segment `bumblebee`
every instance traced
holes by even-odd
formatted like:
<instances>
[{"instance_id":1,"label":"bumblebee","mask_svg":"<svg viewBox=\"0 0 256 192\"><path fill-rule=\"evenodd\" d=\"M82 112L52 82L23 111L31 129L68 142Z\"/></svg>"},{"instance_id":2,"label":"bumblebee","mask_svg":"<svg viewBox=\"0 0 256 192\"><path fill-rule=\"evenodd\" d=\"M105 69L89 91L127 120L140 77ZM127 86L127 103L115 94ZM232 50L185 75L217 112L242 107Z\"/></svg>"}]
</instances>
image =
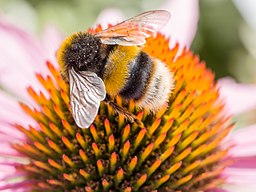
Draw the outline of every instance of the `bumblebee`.
<instances>
[{"instance_id":1,"label":"bumblebee","mask_svg":"<svg viewBox=\"0 0 256 192\"><path fill-rule=\"evenodd\" d=\"M87 32L78 32L71 35L65 39L57 53L57 59L60 64L63 76L69 81L70 87L70 99L72 114L77 125L82 128L87 128L90 126L98 112L100 102L104 101L110 104L117 112L122 113L129 119L134 119L134 115L131 114L115 104L110 98L118 95L125 100L134 100L136 105L142 108L155 112L163 107L167 102L173 86L173 77L166 64L142 51L142 45L145 44L147 38L151 36L168 22L170 18L170 12L163 10L154 10L145 12L99 32L95 34L91 34Z\"/></svg>"}]
</instances>

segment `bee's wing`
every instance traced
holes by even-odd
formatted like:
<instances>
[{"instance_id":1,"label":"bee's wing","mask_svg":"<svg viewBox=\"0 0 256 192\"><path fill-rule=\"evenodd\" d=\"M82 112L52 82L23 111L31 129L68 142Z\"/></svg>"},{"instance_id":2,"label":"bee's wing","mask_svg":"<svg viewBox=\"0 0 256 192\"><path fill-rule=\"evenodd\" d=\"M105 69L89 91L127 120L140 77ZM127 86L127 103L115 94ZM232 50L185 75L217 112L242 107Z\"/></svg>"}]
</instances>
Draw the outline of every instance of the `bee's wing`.
<instances>
[{"instance_id":1,"label":"bee's wing","mask_svg":"<svg viewBox=\"0 0 256 192\"><path fill-rule=\"evenodd\" d=\"M160 30L164 25L166 25L170 18L170 14L168 11L162 10L155 10L151 11L148 11L131 18L111 27L100 32L95 35L100 38L102 43L107 44L115 44L131 46L132 45L141 45L145 43L146 42L146 38L153 35L156 31Z\"/></svg>"},{"instance_id":2,"label":"bee's wing","mask_svg":"<svg viewBox=\"0 0 256 192\"><path fill-rule=\"evenodd\" d=\"M87 71L82 71L76 72L73 68L69 71L70 83L70 100L72 112L75 121L78 126L82 128L88 128L94 120L97 114L99 106L101 101L105 99L106 93L105 86L101 78L98 77L95 73Z\"/></svg>"}]
</instances>

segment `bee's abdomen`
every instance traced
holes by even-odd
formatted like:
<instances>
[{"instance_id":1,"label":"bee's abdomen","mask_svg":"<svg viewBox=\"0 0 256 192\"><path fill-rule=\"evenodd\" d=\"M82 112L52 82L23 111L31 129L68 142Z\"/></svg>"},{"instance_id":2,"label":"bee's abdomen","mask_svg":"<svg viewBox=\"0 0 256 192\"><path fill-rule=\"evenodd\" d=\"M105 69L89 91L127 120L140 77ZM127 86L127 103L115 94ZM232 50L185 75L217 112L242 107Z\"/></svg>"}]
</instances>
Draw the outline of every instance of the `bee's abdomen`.
<instances>
[{"instance_id":1,"label":"bee's abdomen","mask_svg":"<svg viewBox=\"0 0 256 192\"><path fill-rule=\"evenodd\" d=\"M136 58L129 63L128 68L129 72L129 76L124 87L123 88L120 93L120 96L126 99L133 99L137 100L141 98L145 94L148 84L149 79L150 79L153 68L153 63L150 57L144 52L140 52Z\"/></svg>"},{"instance_id":2,"label":"bee's abdomen","mask_svg":"<svg viewBox=\"0 0 256 192\"><path fill-rule=\"evenodd\" d=\"M169 69L166 65L166 64L161 61L157 59L153 58L153 70L151 74L151 77L149 81L143 96L139 99L137 101L135 100L136 104L141 107L152 111L157 111L159 110L168 102L170 95L171 92L174 87L174 82L173 75Z\"/></svg>"}]
</instances>

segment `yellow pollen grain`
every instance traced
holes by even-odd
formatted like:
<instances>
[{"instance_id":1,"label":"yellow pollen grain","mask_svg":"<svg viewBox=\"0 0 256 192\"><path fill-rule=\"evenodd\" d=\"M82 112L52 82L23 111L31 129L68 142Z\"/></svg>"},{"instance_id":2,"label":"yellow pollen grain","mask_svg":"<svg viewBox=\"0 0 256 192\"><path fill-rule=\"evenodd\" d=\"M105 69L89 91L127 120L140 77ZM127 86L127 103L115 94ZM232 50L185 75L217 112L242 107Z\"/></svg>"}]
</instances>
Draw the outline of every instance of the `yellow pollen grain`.
<instances>
[{"instance_id":1,"label":"yellow pollen grain","mask_svg":"<svg viewBox=\"0 0 256 192\"><path fill-rule=\"evenodd\" d=\"M63 128L64 127L68 132L71 136L75 136L75 131L74 130L68 122L69 121L67 121L64 119L60 120L62 121Z\"/></svg>"},{"instance_id":2,"label":"yellow pollen grain","mask_svg":"<svg viewBox=\"0 0 256 192\"><path fill-rule=\"evenodd\" d=\"M118 122L118 126L119 130L121 130L125 124L125 116L122 114L118 114L118 119L119 117Z\"/></svg>"},{"instance_id":3,"label":"yellow pollen grain","mask_svg":"<svg viewBox=\"0 0 256 192\"><path fill-rule=\"evenodd\" d=\"M76 133L76 138L82 148L85 150L87 145L86 144L85 140L83 138L80 133Z\"/></svg>"},{"instance_id":4,"label":"yellow pollen grain","mask_svg":"<svg viewBox=\"0 0 256 192\"><path fill-rule=\"evenodd\" d=\"M53 167L60 171L63 171L63 166L58 163L52 159L48 159L48 163Z\"/></svg>"},{"instance_id":5,"label":"yellow pollen grain","mask_svg":"<svg viewBox=\"0 0 256 192\"><path fill-rule=\"evenodd\" d=\"M149 137L153 137L152 136L156 130L159 126L161 122L161 118L157 118L159 119L156 119L153 123L148 129L148 133Z\"/></svg>"},{"instance_id":6,"label":"yellow pollen grain","mask_svg":"<svg viewBox=\"0 0 256 192\"><path fill-rule=\"evenodd\" d=\"M124 145L122 151L123 151L122 154L122 161L124 162L126 159L130 149L130 145L131 147L129 140L127 140Z\"/></svg>"},{"instance_id":7,"label":"yellow pollen grain","mask_svg":"<svg viewBox=\"0 0 256 192\"><path fill-rule=\"evenodd\" d=\"M29 126L29 131L33 137L35 141L39 141L43 143L44 141L45 143L45 139L42 135L38 130L31 126Z\"/></svg>"},{"instance_id":8,"label":"yellow pollen grain","mask_svg":"<svg viewBox=\"0 0 256 192\"><path fill-rule=\"evenodd\" d=\"M24 167L24 169L30 172L32 172L36 174L41 174L44 172L42 170L37 168L38 167L32 166L27 165L27 166Z\"/></svg>"},{"instance_id":9,"label":"yellow pollen grain","mask_svg":"<svg viewBox=\"0 0 256 192\"><path fill-rule=\"evenodd\" d=\"M59 106L55 105L54 104L53 108L55 112L58 116L60 119L64 119L67 120L65 115L62 110L61 110Z\"/></svg>"},{"instance_id":10,"label":"yellow pollen grain","mask_svg":"<svg viewBox=\"0 0 256 192\"><path fill-rule=\"evenodd\" d=\"M156 181L154 185L156 187L154 188L159 188L159 187L170 179L170 175L166 175L162 177Z\"/></svg>"},{"instance_id":11,"label":"yellow pollen grain","mask_svg":"<svg viewBox=\"0 0 256 192\"><path fill-rule=\"evenodd\" d=\"M86 163L90 160L89 159L85 153L81 148L79 151L79 154L83 162Z\"/></svg>"},{"instance_id":12,"label":"yellow pollen grain","mask_svg":"<svg viewBox=\"0 0 256 192\"><path fill-rule=\"evenodd\" d=\"M159 166L161 165L162 161L159 159L157 159L147 170L147 175L148 177L152 175Z\"/></svg>"},{"instance_id":13,"label":"yellow pollen grain","mask_svg":"<svg viewBox=\"0 0 256 192\"><path fill-rule=\"evenodd\" d=\"M92 190L92 188L88 186L86 186L85 189L86 192L94 192L96 191Z\"/></svg>"},{"instance_id":14,"label":"yellow pollen grain","mask_svg":"<svg viewBox=\"0 0 256 192\"><path fill-rule=\"evenodd\" d=\"M51 131L44 125L41 123L39 123L39 125L43 133L49 137L50 139L55 140L55 135L53 135Z\"/></svg>"},{"instance_id":15,"label":"yellow pollen grain","mask_svg":"<svg viewBox=\"0 0 256 192\"><path fill-rule=\"evenodd\" d=\"M176 135L171 139L172 140L168 142L164 148L166 149L173 146L180 141L181 137L182 134L180 133Z\"/></svg>"},{"instance_id":16,"label":"yellow pollen grain","mask_svg":"<svg viewBox=\"0 0 256 192\"><path fill-rule=\"evenodd\" d=\"M56 70L53 65L49 62L47 62L47 66L49 70L54 77L59 87L62 89L67 93L68 91L68 87L66 82L65 84L65 81L61 78L59 70Z\"/></svg>"},{"instance_id":17,"label":"yellow pollen grain","mask_svg":"<svg viewBox=\"0 0 256 192\"><path fill-rule=\"evenodd\" d=\"M134 111L135 107L135 103L133 99L131 100L130 100L128 108L128 112L129 110L132 114Z\"/></svg>"},{"instance_id":18,"label":"yellow pollen grain","mask_svg":"<svg viewBox=\"0 0 256 192\"><path fill-rule=\"evenodd\" d=\"M96 143L92 143L92 148L95 154L96 158L99 158L101 154L101 153Z\"/></svg>"},{"instance_id":19,"label":"yellow pollen grain","mask_svg":"<svg viewBox=\"0 0 256 192\"><path fill-rule=\"evenodd\" d=\"M116 152L114 152L111 154L110 161L110 169L112 173L114 170L115 170L117 161L117 157Z\"/></svg>"},{"instance_id":20,"label":"yellow pollen grain","mask_svg":"<svg viewBox=\"0 0 256 192\"><path fill-rule=\"evenodd\" d=\"M184 139L180 145L179 144L179 149L182 150L184 149L189 145L196 139L199 134L199 131L196 131L194 132L185 139Z\"/></svg>"},{"instance_id":21,"label":"yellow pollen grain","mask_svg":"<svg viewBox=\"0 0 256 192\"><path fill-rule=\"evenodd\" d=\"M50 149L38 142L34 142L35 147L39 149L41 151L47 154L48 155L52 156L53 154L53 153Z\"/></svg>"},{"instance_id":22,"label":"yellow pollen grain","mask_svg":"<svg viewBox=\"0 0 256 192\"><path fill-rule=\"evenodd\" d=\"M139 119L141 121L143 117L144 113L145 112L141 111L137 114L138 121Z\"/></svg>"},{"instance_id":23,"label":"yellow pollen grain","mask_svg":"<svg viewBox=\"0 0 256 192\"><path fill-rule=\"evenodd\" d=\"M186 137L193 132L197 130L198 130L198 129L202 123L203 122L203 118L200 118L198 119L191 124L189 125L188 129L186 129L183 133L183 137Z\"/></svg>"},{"instance_id":24,"label":"yellow pollen grain","mask_svg":"<svg viewBox=\"0 0 256 192\"><path fill-rule=\"evenodd\" d=\"M161 161L165 161L168 157L171 157L169 156L173 153L174 149L174 146L172 146L168 149L163 153L162 153L160 157Z\"/></svg>"},{"instance_id":25,"label":"yellow pollen grain","mask_svg":"<svg viewBox=\"0 0 256 192\"><path fill-rule=\"evenodd\" d=\"M14 127L21 132L27 136L28 138L33 139L35 138L35 134L34 136L30 131L26 129L22 126L17 124L14 124Z\"/></svg>"},{"instance_id":26,"label":"yellow pollen grain","mask_svg":"<svg viewBox=\"0 0 256 192\"><path fill-rule=\"evenodd\" d=\"M90 176L90 174L88 174L85 170L81 169L79 171L80 175L82 175L83 176L85 180L89 180Z\"/></svg>"},{"instance_id":27,"label":"yellow pollen grain","mask_svg":"<svg viewBox=\"0 0 256 192\"><path fill-rule=\"evenodd\" d=\"M64 154L63 153L62 158L64 161L66 163L72 168L76 167L75 166L74 162L66 155Z\"/></svg>"},{"instance_id":28,"label":"yellow pollen grain","mask_svg":"<svg viewBox=\"0 0 256 192\"><path fill-rule=\"evenodd\" d=\"M109 137L108 142L108 148L110 154L114 149L115 145L115 139L113 134L112 133Z\"/></svg>"},{"instance_id":29,"label":"yellow pollen grain","mask_svg":"<svg viewBox=\"0 0 256 192\"><path fill-rule=\"evenodd\" d=\"M134 156L128 165L128 169L129 175L132 173L137 164L138 160L137 156L135 156L135 158Z\"/></svg>"},{"instance_id":30,"label":"yellow pollen grain","mask_svg":"<svg viewBox=\"0 0 256 192\"><path fill-rule=\"evenodd\" d=\"M75 148L73 144L69 141L67 137L63 136L62 135L62 139L61 137L63 143L64 143L67 148L72 152L73 152Z\"/></svg>"},{"instance_id":31,"label":"yellow pollen grain","mask_svg":"<svg viewBox=\"0 0 256 192\"><path fill-rule=\"evenodd\" d=\"M190 93L187 95L185 100L183 101L181 110L184 111L192 102L193 100L193 104L196 106L194 103L194 99L196 98L196 94L195 91L191 93Z\"/></svg>"},{"instance_id":32,"label":"yellow pollen grain","mask_svg":"<svg viewBox=\"0 0 256 192\"><path fill-rule=\"evenodd\" d=\"M102 176L104 172L104 168L103 165L102 160L97 160L97 165L98 171L100 176Z\"/></svg>"},{"instance_id":33,"label":"yellow pollen grain","mask_svg":"<svg viewBox=\"0 0 256 192\"><path fill-rule=\"evenodd\" d=\"M228 150L222 150L224 151L219 151L205 158L200 165L200 167L202 167L208 165L212 163L220 160L221 159L227 154Z\"/></svg>"},{"instance_id":34,"label":"yellow pollen grain","mask_svg":"<svg viewBox=\"0 0 256 192\"><path fill-rule=\"evenodd\" d=\"M184 159L185 158L191 153L192 149L193 148L189 147L186 149L173 159L174 162L178 162Z\"/></svg>"},{"instance_id":35,"label":"yellow pollen grain","mask_svg":"<svg viewBox=\"0 0 256 192\"><path fill-rule=\"evenodd\" d=\"M62 137L62 133L58 127L52 123L49 123L49 127L53 133L55 133L60 139Z\"/></svg>"},{"instance_id":36,"label":"yellow pollen grain","mask_svg":"<svg viewBox=\"0 0 256 192\"><path fill-rule=\"evenodd\" d=\"M182 122L179 126L171 135L174 136L178 134L184 132L182 131L186 130L190 123L191 122L187 119L186 121Z\"/></svg>"},{"instance_id":37,"label":"yellow pollen grain","mask_svg":"<svg viewBox=\"0 0 256 192\"><path fill-rule=\"evenodd\" d=\"M192 146L193 148L197 147L201 144L202 144L207 140L209 139L210 135L210 131L208 131L204 133L198 138L194 141L193 140Z\"/></svg>"},{"instance_id":38,"label":"yellow pollen grain","mask_svg":"<svg viewBox=\"0 0 256 192\"><path fill-rule=\"evenodd\" d=\"M51 140L48 140L48 143L49 147L59 154L62 154L63 152L59 146Z\"/></svg>"},{"instance_id":39,"label":"yellow pollen grain","mask_svg":"<svg viewBox=\"0 0 256 192\"><path fill-rule=\"evenodd\" d=\"M197 148L193 150L190 154L187 159L188 161L192 161L195 157L200 156L205 150L207 146L208 145L204 144L202 145L201 145Z\"/></svg>"},{"instance_id":40,"label":"yellow pollen grain","mask_svg":"<svg viewBox=\"0 0 256 192\"><path fill-rule=\"evenodd\" d=\"M110 183L105 179L103 179L102 182L103 190L106 191L107 191L110 186Z\"/></svg>"},{"instance_id":41,"label":"yellow pollen grain","mask_svg":"<svg viewBox=\"0 0 256 192\"><path fill-rule=\"evenodd\" d=\"M41 102L44 100L41 100L40 96L37 94L31 86L30 85L27 89L27 91L31 97L32 97L35 102L36 100L36 103L40 104L38 105L45 104Z\"/></svg>"},{"instance_id":42,"label":"yellow pollen grain","mask_svg":"<svg viewBox=\"0 0 256 192\"><path fill-rule=\"evenodd\" d=\"M51 90L53 89L49 89L48 91L51 97L51 99L53 102L59 106L61 106L61 101L59 95L59 94L56 89Z\"/></svg>"},{"instance_id":43,"label":"yellow pollen grain","mask_svg":"<svg viewBox=\"0 0 256 192\"><path fill-rule=\"evenodd\" d=\"M182 178L175 182L174 187L177 187L182 185L186 183L190 180L191 180L193 175L191 174L187 176Z\"/></svg>"},{"instance_id":44,"label":"yellow pollen grain","mask_svg":"<svg viewBox=\"0 0 256 192\"><path fill-rule=\"evenodd\" d=\"M128 187L123 191L126 192L132 192L132 187Z\"/></svg>"},{"instance_id":45,"label":"yellow pollen grain","mask_svg":"<svg viewBox=\"0 0 256 192\"><path fill-rule=\"evenodd\" d=\"M70 100L68 94L63 90L61 90L60 95L61 93L61 98L62 98L67 107L69 107L69 104Z\"/></svg>"},{"instance_id":46,"label":"yellow pollen grain","mask_svg":"<svg viewBox=\"0 0 256 192\"><path fill-rule=\"evenodd\" d=\"M116 176L116 182L117 184L121 182L124 177L124 172L122 168L118 170Z\"/></svg>"},{"instance_id":47,"label":"yellow pollen grain","mask_svg":"<svg viewBox=\"0 0 256 192\"><path fill-rule=\"evenodd\" d=\"M146 182L147 178L147 174L145 174L141 176L136 183L135 182L134 188L136 191Z\"/></svg>"},{"instance_id":48,"label":"yellow pollen grain","mask_svg":"<svg viewBox=\"0 0 256 192\"><path fill-rule=\"evenodd\" d=\"M34 165L45 170L49 172L53 172L53 169L48 166L49 165L40 161L34 161L34 163L33 161Z\"/></svg>"},{"instance_id":49,"label":"yellow pollen grain","mask_svg":"<svg viewBox=\"0 0 256 192\"><path fill-rule=\"evenodd\" d=\"M160 135L161 134L165 132L169 132L167 131L172 127L174 120L174 118L169 118L171 119L168 119L166 123L164 125L160 130L158 134Z\"/></svg>"},{"instance_id":50,"label":"yellow pollen grain","mask_svg":"<svg viewBox=\"0 0 256 192\"><path fill-rule=\"evenodd\" d=\"M186 167L182 170L182 175L186 175L187 174L198 167L200 165L201 161L202 160L198 160L194 162Z\"/></svg>"},{"instance_id":51,"label":"yellow pollen grain","mask_svg":"<svg viewBox=\"0 0 256 192\"><path fill-rule=\"evenodd\" d=\"M154 145L153 143L152 143L148 145L141 155L139 159L139 164L141 165L146 159L150 154L152 152Z\"/></svg>"},{"instance_id":52,"label":"yellow pollen grain","mask_svg":"<svg viewBox=\"0 0 256 192\"><path fill-rule=\"evenodd\" d=\"M63 182L61 182L58 180L50 179L46 181L48 182L48 183L52 185L61 186L63 186Z\"/></svg>"},{"instance_id":53,"label":"yellow pollen grain","mask_svg":"<svg viewBox=\"0 0 256 192\"><path fill-rule=\"evenodd\" d=\"M108 119L105 119L104 121L104 125L106 133L106 136L108 136L112 133L112 129L110 127L110 123Z\"/></svg>"},{"instance_id":54,"label":"yellow pollen grain","mask_svg":"<svg viewBox=\"0 0 256 192\"><path fill-rule=\"evenodd\" d=\"M50 121L56 124L57 123L57 119L53 112L46 106L42 106L42 112L48 117Z\"/></svg>"},{"instance_id":55,"label":"yellow pollen grain","mask_svg":"<svg viewBox=\"0 0 256 192\"><path fill-rule=\"evenodd\" d=\"M28 153L28 152L32 154L32 155L41 156L42 155L41 152L40 152L36 149L30 145L29 144L25 144L22 146L21 146L17 144L18 145L12 145L16 148L17 148L22 151L26 153Z\"/></svg>"},{"instance_id":56,"label":"yellow pollen grain","mask_svg":"<svg viewBox=\"0 0 256 192\"><path fill-rule=\"evenodd\" d=\"M95 142L98 142L99 140L99 136L96 130L94 125L92 124L89 129L90 129L90 131L92 135Z\"/></svg>"},{"instance_id":57,"label":"yellow pollen grain","mask_svg":"<svg viewBox=\"0 0 256 192\"><path fill-rule=\"evenodd\" d=\"M199 181L207 179L213 177L217 176L223 172L224 168L222 167L220 168L210 172L205 172L201 174L196 178L193 180L193 183L199 182Z\"/></svg>"},{"instance_id":58,"label":"yellow pollen grain","mask_svg":"<svg viewBox=\"0 0 256 192\"><path fill-rule=\"evenodd\" d=\"M130 134L130 124L127 124L124 129L122 136L122 143L124 143L128 138Z\"/></svg>"},{"instance_id":59,"label":"yellow pollen grain","mask_svg":"<svg viewBox=\"0 0 256 192\"><path fill-rule=\"evenodd\" d=\"M178 120L178 122L182 122L187 119L191 117L190 116L194 111L195 109L193 105L191 106L189 106L183 113Z\"/></svg>"},{"instance_id":60,"label":"yellow pollen grain","mask_svg":"<svg viewBox=\"0 0 256 192\"><path fill-rule=\"evenodd\" d=\"M159 136L158 137L155 141L154 144L154 149L158 148L159 146L160 148L160 144L165 140L167 133L163 133Z\"/></svg>"},{"instance_id":61,"label":"yellow pollen grain","mask_svg":"<svg viewBox=\"0 0 256 192\"><path fill-rule=\"evenodd\" d=\"M134 152L140 144L146 133L146 128L143 129L142 128L135 140L133 146L134 144Z\"/></svg>"},{"instance_id":62,"label":"yellow pollen grain","mask_svg":"<svg viewBox=\"0 0 256 192\"><path fill-rule=\"evenodd\" d=\"M69 180L67 181L74 182L75 181L75 177L74 179L73 175L64 173L63 175L64 179Z\"/></svg>"},{"instance_id":63,"label":"yellow pollen grain","mask_svg":"<svg viewBox=\"0 0 256 192\"><path fill-rule=\"evenodd\" d=\"M181 103L182 103L182 102L187 94L186 90L182 90L177 96L174 101L171 105L171 106L175 106Z\"/></svg>"}]
</instances>

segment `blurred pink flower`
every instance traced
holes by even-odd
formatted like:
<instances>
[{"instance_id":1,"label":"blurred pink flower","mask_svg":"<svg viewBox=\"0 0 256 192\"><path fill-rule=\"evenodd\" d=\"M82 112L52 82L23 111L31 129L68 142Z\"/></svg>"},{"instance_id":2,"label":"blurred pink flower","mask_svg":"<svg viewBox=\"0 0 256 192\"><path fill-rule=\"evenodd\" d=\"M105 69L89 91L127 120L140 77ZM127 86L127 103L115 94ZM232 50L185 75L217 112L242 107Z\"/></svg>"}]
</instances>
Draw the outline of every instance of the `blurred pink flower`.
<instances>
[{"instance_id":1,"label":"blurred pink flower","mask_svg":"<svg viewBox=\"0 0 256 192\"><path fill-rule=\"evenodd\" d=\"M180 51L185 47L189 48L193 40L197 30L197 26L199 18L199 0L167 0L157 9L161 9L168 10L171 14L171 19L167 25L160 31L168 37L171 37L169 45L172 47L178 42ZM108 23L115 24L124 20L126 20L122 11L116 8L109 8L102 11L96 20L95 24L101 24L105 29Z\"/></svg>"},{"instance_id":2,"label":"blurred pink flower","mask_svg":"<svg viewBox=\"0 0 256 192\"><path fill-rule=\"evenodd\" d=\"M6 182L13 179L16 180L23 176L15 169L16 161L26 163L26 158L23 157L12 148L9 143L10 141L18 143L25 140L24 135L17 131L10 124L17 123L21 125L33 125L34 122L21 109L18 102L23 101L32 105L34 102L28 95L26 90L28 86L33 85L33 87L43 91L41 85L35 77L35 73L39 72L46 75L50 75L45 64L46 58L58 67L55 54L63 38L55 28L49 26L46 28L41 40L38 39L32 35L8 23L2 18L0 18L0 49L1 53L0 60L0 89L0 101L1 105L0 110L0 127L5 128L0 130L0 188L7 184L7 186L13 186L11 190L3 190L6 191L27 191L26 186L28 186L28 182L22 182L18 184ZM20 186L24 186L25 187L20 189Z\"/></svg>"},{"instance_id":3,"label":"blurred pink flower","mask_svg":"<svg viewBox=\"0 0 256 192\"><path fill-rule=\"evenodd\" d=\"M224 171L223 176L227 178L227 184L223 187L230 191L235 192L241 191L248 192L252 192L256 191L256 146L256 124L247 127L241 128L237 130L233 130L225 142L233 143L234 147L228 152L234 163ZM224 78L220 80L219 79L218 83L220 87L220 96L225 102L226 113L231 114L238 115L256 108L256 85L250 84L252 85L246 84L237 83L231 78Z\"/></svg>"},{"instance_id":4,"label":"blurred pink flower","mask_svg":"<svg viewBox=\"0 0 256 192\"><path fill-rule=\"evenodd\" d=\"M220 94L221 98L223 98L226 104L226 108L227 112L232 114L237 115L250 110L252 109L256 109L256 85L252 84L251 85L247 84L242 84L236 83L233 79L229 78L224 78L220 80L219 79L220 90Z\"/></svg>"}]
</instances>

